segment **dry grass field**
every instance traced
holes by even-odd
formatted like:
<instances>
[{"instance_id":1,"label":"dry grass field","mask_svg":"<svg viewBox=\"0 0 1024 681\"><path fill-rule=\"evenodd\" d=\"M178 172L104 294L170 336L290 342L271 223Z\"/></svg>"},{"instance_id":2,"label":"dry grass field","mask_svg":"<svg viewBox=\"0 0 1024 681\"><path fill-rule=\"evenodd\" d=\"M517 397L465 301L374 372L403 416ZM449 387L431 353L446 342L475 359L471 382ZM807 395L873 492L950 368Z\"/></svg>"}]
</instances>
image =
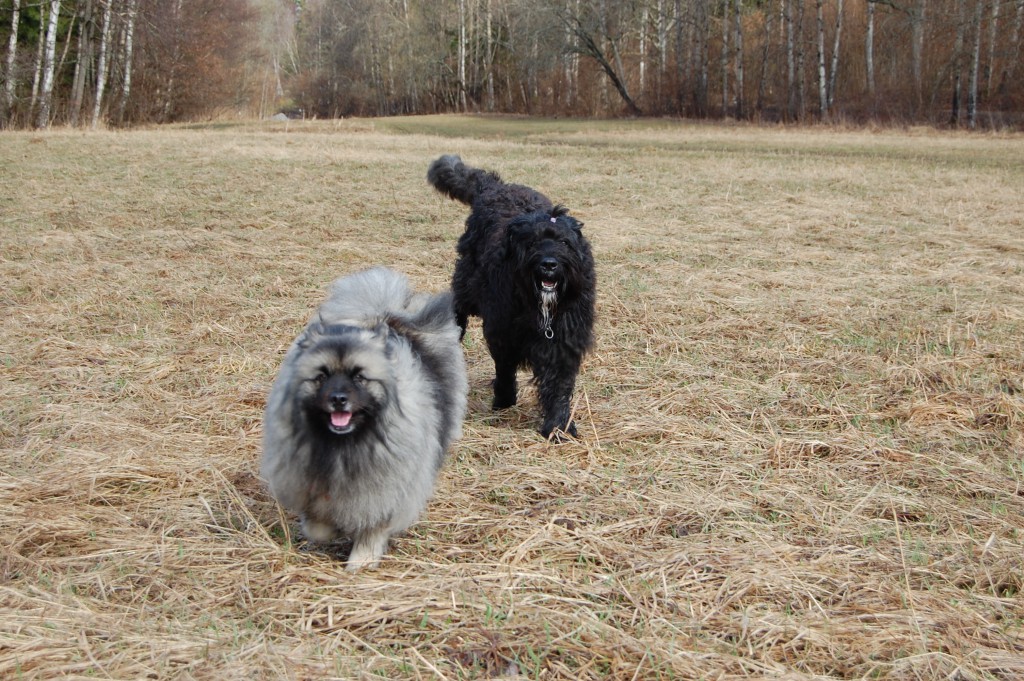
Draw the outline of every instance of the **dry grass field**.
<instances>
[{"instance_id":1,"label":"dry grass field","mask_svg":"<svg viewBox=\"0 0 1024 681\"><path fill-rule=\"evenodd\" d=\"M428 117L396 120L229 125L132 131L0 133L0 674L0 678L351 679L1022 679L1024 667L1024 137L907 131L782 130L637 121L617 123ZM489 412L491 365L477 325L464 343L471 382L469 415L427 512L377 570L348 575L336 553L308 550L258 479L263 400L285 350L334 277L380 262L402 270L423 290L446 287L466 209L437 195L424 181L428 162L445 151L542 189L585 221L599 269L598 345L583 367L575 407L582 439L557 446L541 440L533 395L506 413Z\"/></svg>"}]
</instances>

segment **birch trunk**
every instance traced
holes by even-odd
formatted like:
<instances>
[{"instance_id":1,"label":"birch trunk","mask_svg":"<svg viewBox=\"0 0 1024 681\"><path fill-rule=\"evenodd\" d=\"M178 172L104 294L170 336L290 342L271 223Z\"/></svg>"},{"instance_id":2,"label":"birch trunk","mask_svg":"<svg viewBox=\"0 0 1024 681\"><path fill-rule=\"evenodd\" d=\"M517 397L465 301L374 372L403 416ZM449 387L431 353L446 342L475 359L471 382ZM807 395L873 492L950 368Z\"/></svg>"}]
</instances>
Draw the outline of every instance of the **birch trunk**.
<instances>
[{"instance_id":1,"label":"birch trunk","mask_svg":"<svg viewBox=\"0 0 1024 681\"><path fill-rule=\"evenodd\" d=\"M982 25L983 0L976 0L971 26L973 41L967 100L967 119L968 129L976 128L979 81Z\"/></svg>"},{"instance_id":2,"label":"birch trunk","mask_svg":"<svg viewBox=\"0 0 1024 681\"><path fill-rule=\"evenodd\" d=\"M797 29L796 38L797 52L796 56L797 62L797 117L799 121L805 119L806 98L805 94L806 76L805 70L806 54L804 47L804 13L805 3L800 0L796 0L798 9L796 25Z\"/></svg>"},{"instance_id":3,"label":"birch trunk","mask_svg":"<svg viewBox=\"0 0 1024 681\"><path fill-rule=\"evenodd\" d=\"M182 4L183 0L176 0L173 16L174 23L173 32L174 45L172 55L172 63L170 67L170 73L165 90L160 122L167 122L170 118L174 102L176 86L176 75L181 57L182 42L181 19ZM316 50L318 67L319 69L321 49Z\"/></svg>"},{"instance_id":4,"label":"birch trunk","mask_svg":"<svg viewBox=\"0 0 1024 681\"><path fill-rule=\"evenodd\" d=\"M14 71L16 59L17 39L20 17L20 0L13 0L12 7L11 30L7 51L3 102L0 114L0 126L9 126L14 104L14 95L16 78Z\"/></svg>"},{"instance_id":5,"label":"birch trunk","mask_svg":"<svg viewBox=\"0 0 1024 681\"><path fill-rule=\"evenodd\" d=\"M49 128L52 101L56 48L56 41L61 0L50 0L49 19L47 27L39 111L36 120L36 128Z\"/></svg>"},{"instance_id":6,"label":"birch trunk","mask_svg":"<svg viewBox=\"0 0 1024 681\"><path fill-rule=\"evenodd\" d=\"M964 0L956 0L956 31L953 52L953 86L950 124L955 127L959 125L960 119L962 78L962 58L964 38Z\"/></svg>"},{"instance_id":7,"label":"birch trunk","mask_svg":"<svg viewBox=\"0 0 1024 681\"><path fill-rule=\"evenodd\" d=\"M785 27L787 74L787 119L791 121L797 119L796 98L796 76L795 72L796 66L795 43L795 22L793 16L793 0L783 0L783 16Z\"/></svg>"},{"instance_id":8,"label":"birch trunk","mask_svg":"<svg viewBox=\"0 0 1024 681\"><path fill-rule=\"evenodd\" d=\"M127 25L125 31L125 40L123 58L123 65L124 71L122 91L118 112L118 123L122 124L124 120L126 107L130 97L132 81L133 42L137 9L137 0L129 0L127 12ZM281 92L280 78L277 76L277 91ZM275 76L277 73L277 62L275 57Z\"/></svg>"},{"instance_id":9,"label":"birch trunk","mask_svg":"<svg viewBox=\"0 0 1024 681\"><path fill-rule=\"evenodd\" d=\"M829 75L828 92L828 109L831 111L834 107L836 84L839 60L840 41L843 25L843 16L844 0L837 0L837 13L831 61L831 70Z\"/></svg>"},{"instance_id":10,"label":"birch trunk","mask_svg":"<svg viewBox=\"0 0 1024 681\"><path fill-rule=\"evenodd\" d=\"M486 107L489 112L494 110L495 105L493 69L494 57L494 52L492 42L492 23L491 0L486 0L485 13L485 49L486 71Z\"/></svg>"},{"instance_id":11,"label":"birch trunk","mask_svg":"<svg viewBox=\"0 0 1024 681\"><path fill-rule=\"evenodd\" d=\"M35 113L38 102L40 86L41 85L45 50L46 32L40 29L37 44L37 50L31 92L29 107L29 115L31 121L31 115ZM40 26L45 25L47 20L46 5L41 2L40 9Z\"/></svg>"},{"instance_id":12,"label":"birch trunk","mask_svg":"<svg viewBox=\"0 0 1024 681\"><path fill-rule=\"evenodd\" d=\"M69 114L70 126L78 127L84 96L84 87L87 74L91 64L93 55L92 32L92 0L88 0L84 5L77 44L77 56L72 85L72 97Z\"/></svg>"},{"instance_id":13,"label":"birch trunk","mask_svg":"<svg viewBox=\"0 0 1024 681\"><path fill-rule=\"evenodd\" d=\"M695 94L696 106L699 117L704 118L708 116L709 100L710 33L709 0L696 0L697 24L697 34L698 38L695 42L697 69L697 82L695 86Z\"/></svg>"},{"instance_id":14,"label":"birch trunk","mask_svg":"<svg viewBox=\"0 0 1024 681\"><path fill-rule=\"evenodd\" d=\"M735 94L735 115L737 119L743 119L745 115L744 100L744 83L743 50L742 9L742 0L735 0L734 15L734 56Z\"/></svg>"},{"instance_id":15,"label":"birch trunk","mask_svg":"<svg viewBox=\"0 0 1024 681\"><path fill-rule=\"evenodd\" d=\"M730 0L723 0L722 37L722 43L720 59L721 83L722 86L721 97L722 118L728 117L729 103L729 79L728 64L729 58L730 14L732 4Z\"/></svg>"},{"instance_id":16,"label":"birch trunk","mask_svg":"<svg viewBox=\"0 0 1024 681\"><path fill-rule=\"evenodd\" d=\"M106 85L110 49L109 48L111 29L112 7L113 0L105 0L103 15L100 46L97 64L97 81L91 121L91 128L96 129L102 108L102 102Z\"/></svg>"},{"instance_id":17,"label":"birch trunk","mask_svg":"<svg viewBox=\"0 0 1024 681\"><path fill-rule=\"evenodd\" d=\"M818 82L819 108L819 115L821 120L826 120L828 113L827 82L826 78L825 55L824 19L823 12L823 0L816 0L817 24L817 60Z\"/></svg>"},{"instance_id":18,"label":"birch trunk","mask_svg":"<svg viewBox=\"0 0 1024 681\"><path fill-rule=\"evenodd\" d=\"M758 82L757 96L755 106L756 115L760 115L763 110L767 84L767 65L772 41L773 29L773 18L775 14L769 7L765 14L765 22L763 44Z\"/></svg>"},{"instance_id":19,"label":"birch trunk","mask_svg":"<svg viewBox=\"0 0 1024 681\"><path fill-rule=\"evenodd\" d=\"M733 36L732 43L734 55L733 71L736 81L736 95L734 99L736 103L736 120L742 120L746 115L746 102L743 96L743 23L742 0L736 0L736 4L733 8Z\"/></svg>"},{"instance_id":20,"label":"birch trunk","mask_svg":"<svg viewBox=\"0 0 1024 681\"><path fill-rule=\"evenodd\" d=\"M641 11L640 31L639 42L639 85L637 93L637 97L642 99L644 96L646 85L647 57L647 48L649 12L648 6L644 4Z\"/></svg>"},{"instance_id":21,"label":"birch trunk","mask_svg":"<svg viewBox=\"0 0 1024 681\"><path fill-rule=\"evenodd\" d=\"M1008 83L1013 79L1019 67L1020 55L1020 41L1022 25L1024 22L1024 0L1016 0L1016 8L1015 17L1010 42L1010 57L1008 61L1009 66L1004 67L1002 81Z\"/></svg>"},{"instance_id":22,"label":"birch trunk","mask_svg":"<svg viewBox=\"0 0 1024 681\"><path fill-rule=\"evenodd\" d=\"M465 0L459 0L458 5L459 27L459 34L457 50L457 59L458 101L462 111L464 112L468 110L468 106L466 92L466 56L467 50L466 13Z\"/></svg>"},{"instance_id":23,"label":"birch trunk","mask_svg":"<svg viewBox=\"0 0 1024 681\"><path fill-rule=\"evenodd\" d=\"M867 24L865 40L865 60L867 87L868 93L872 101L872 109L874 109L875 85L874 62L874 27L875 5L874 0L869 0L867 4Z\"/></svg>"},{"instance_id":24,"label":"birch trunk","mask_svg":"<svg viewBox=\"0 0 1024 681\"><path fill-rule=\"evenodd\" d=\"M673 0L673 16L674 24L673 37L675 52L675 80L676 110L681 116L685 110L685 97L684 92L688 89L693 92L693 85L691 77L692 51L695 42L695 33L690 33L690 40L684 41L683 11L681 0ZM692 23L688 22L691 27L692 32Z\"/></svg>"},{"instance_id":25,"label":"birch trunk","mask_svg":"<svg viewBox=\"0 0 1024 681\"><path fill-rule=\"evenodd\" d=\"M924 28L927 11L927 0L918 0L917 4L910 12L912 27L911 63L912 73L912 82L914 90L913 97L913 112L916 116L923 104L923 75L922 77L924 42Z\"/></svg>"},{"instance_id":26,"label":"birch trunk","mask_svg":"<svg viewBox=\"0 0 1024 681\"><path fill-rule=\"evenodd\" d=\"M1001 0L993 0L991 6L991 13L989 31L988 52L984 72L986 84L986 96L991 96L996 51L995 50L996 43L998 36L998 28Z\"/></svg>"}]
</instances>

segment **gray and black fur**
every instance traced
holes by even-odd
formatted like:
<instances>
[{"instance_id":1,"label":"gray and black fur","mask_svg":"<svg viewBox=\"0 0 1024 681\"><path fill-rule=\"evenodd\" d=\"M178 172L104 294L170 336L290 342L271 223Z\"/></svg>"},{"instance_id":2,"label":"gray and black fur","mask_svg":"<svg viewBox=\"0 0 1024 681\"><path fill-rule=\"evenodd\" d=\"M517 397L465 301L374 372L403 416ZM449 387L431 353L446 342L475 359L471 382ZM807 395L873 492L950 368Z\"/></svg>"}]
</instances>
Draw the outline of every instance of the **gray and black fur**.
<instances>
[{"instance_id":1,"label":"gray and black fur","mask_svg":"<svg viewBox=\"0 0 1024 681\"><path fill-rule=\"evenodd\" d=\"M264 418L262 473L279 504L300 516L303 532L311 541L329 541L341 535L354 540L347 569L376 566L386 549L389 538L414 524L427 504L450 443L459 437L466 407L467 377L450 294L413 294L405 276L384 268L374 268L334 281L329 296L287 352L268 397Z\"/></svg>"},{"instance_id":2,"label":"gray and black fur","mask_svg":"<svg viewBox=\"0 0 1024 681\"><path fill-rule=\"evenodd\" d=\"M431 163L426 178L438 191L472 208L457 246L458 255L452 285L457 320L464 334L470 314L482 318L484 336L495 365L493 409L502 409L516 404L516 370L521 366L531 366L543 413L541 434L546 437L559 430L576 437L577 431L570 415L572 393L583 357L593 344L596 275L590 245L582 233L582 223L569 215L566 209L530 187L505 183L498 174L466 166L457 155L445 155Z\"/></svg>"}]
</instances>

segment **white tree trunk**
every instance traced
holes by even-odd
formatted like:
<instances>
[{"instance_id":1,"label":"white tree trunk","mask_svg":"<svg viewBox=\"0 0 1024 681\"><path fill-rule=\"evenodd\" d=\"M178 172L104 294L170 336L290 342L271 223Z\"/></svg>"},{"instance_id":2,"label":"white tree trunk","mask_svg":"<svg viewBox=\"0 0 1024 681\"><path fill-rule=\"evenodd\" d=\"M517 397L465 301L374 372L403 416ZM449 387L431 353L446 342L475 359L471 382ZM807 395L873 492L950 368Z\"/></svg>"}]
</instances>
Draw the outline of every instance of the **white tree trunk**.
<instances>
[{"instance_id":1,"label":"white tree trunk","mask_svg":"<svg viewBox=\"0 0 1024 681\"><path fill-rule=\"evenodd\" d=\"M37 44L37 50L33 75L29 108L30 117L36 110L41 82L44 62L46 32L40 29ZM40 4L40 21L41 25L46 23L46 4Z\"/></svg>"},{"instance_id":2,"label":"white tree trunk","mask_svg":"<svg viewBox=\"0 0 1024 681\"><path fill-rule=\"evenodd\" d=\"M823 10L823 0L816 0L817 24L817 52L819 108L819 115L822 120L826 119L828 112L827 81L826 79L824 21Z\"/></svg>"},{"instance_id":3,"label":"white tree trunk","mask_svg":"<svg viewBox=\"0 0 1024 681\"><path fill-rule=\"evenodd\" d=\"M72 97L70 106L69 119L70 125L74 127L78 125L84 97L85 83L87 72L92 61L93 52L92 35L92 0L87 0L82 11L82 19L77 44L77 53L72 85Z\"/></svg>"},{"instance_id":4,"label":"white tree trunk","mask_svg":"<svg viewBox=\"0 0 1024 681\"><path fill-rule=\"evenodd\" d=\"M638 99L642 99L645 93L646 87L647 53L648 24L649 20L649 9L645 2L642 8L641 12L639 46L639 87L637 93Z\"/></svg>"},{"instance_id":5,"label":"white tree trunk","mask_svg":"<svg viewBox=\"0 0 1024 681\"><path fill-rule=\"evenodd\" d=\"M1010 40L1010 57L1007 62L1009 66L1004 68L1004 82L1010 82L1015 75L1019 67L1020 55L1021 30L1024 23L1024 0L1017 0L1015 16L1013 27Z\"/></svg>"},{"instance_id":6,"label":"white tree trunk","mask_svg":"<svg viewBox=\"0 0 1024 681\"><path fill-rule=\"evenodd\" d=\"M972 56L969 78L967 101L967 117L968 127L972 129L976 128L980 62L982 25L983 0L976 0L971 29L973 37Z\"/></svg>"},{"instance_id":7,"label":"white tree trunk","mask_svg":"<svg viewBox=\"0 0 1024 681\"><path fill-rule=\"evenodd\" d=\"M20 0L13 0L12 8L11 31L8 44L6 63L4 90L4 98L0 115L0 126L9 125L9 120L13 110L15 82L16 78L14 73L17 45L17 36L20 18Z\"/></svg>"},{"instance_id":8,"label":"white tree trunk","mask_svg":"<svg viewBox=\"0 0 1024 681\"><path fill-rule=\"evenodd\" d=\"M722 118L728 117L729 93L729 75L728 70L729 54L730 20L731 0L723 0L722 35L722 46L720 58L720 64L722 88Z\"/></svg>"},{"instance_id":9,"label":"white tree trunk","mask_svg":"<svg viewBox=\"0 0 1024 681\"><path fill-rule=\"evenodd\" d=\"M736 0L734 10L734 61L735 83L735 114L737 119L743 119L745 115L744 106L744 81L743 52L742 7L742 0Z\"/></svg>"},{"instance_id":10,"label":"white tree trunk","mask_svg":"<svg viewBox=\"0 0 1024 681\"><path fill-rule=\"evenodd\" d=\"M1001 1L997 0L993 0L991 7L991 14L989 30L989 37L988 52L985 66L986 96L991 96L996 51L995 48L998 35L998 26Z\"/></svg>"},{"instance_id":11,"label":"white tree trunk","mask_svg":"<svg viewBox=\"0 0 1024 681\"><path fill-rule=\"evenodd\" d=\"M465 0L459 0L458 4L459 22L458 55L457 73L458 87L458 99L459 105L464 112L468 110L466 90L466 68L467 48L466 11Z\"/></svg>"},{"instance_id":12,"label":"white tree trunk","mask_svg":"<svg viewBox=\"0 0 1024 681\"><path fill-rule=\"evenodd\" d=\"M960 122L961 102L962 70L962 60L965 24L964 19L964 4L966 0L956 0L956 30L953 51L953 88L951 108L951 125L958 126Z\"/></svg>"},{"instance_id":13,"label":"white tree trunk","mask_svg":"<svg viewBox=\"0 0 1024 681\"><path fill-rule=\"evenodd\" d=\"M127 19L123 59L124 74L122 91L118 114L118 123L124 122L125 109L130 97L132 78L133 44L137 7L137 0L128 0ZM278 93L281 89L279 75L277 81ZM277 62L275 57L275 75L277 72Z\"/></svg>"},{"instance_id":14,"label":"white tree trunk","mask_svg":"<svg viewBox=\"0 0 1024 681\"><path fill-rule=\"evenodd\" d=\"M834 105L840 46L840 40L843 24L843 16L844 0L837 0L837 13L831 61L831 70L829 75L828 96L828 107L830 111L833 109Z\"/></svg>"},{"instance_id":15,"label":"white tree trunk","mask_svg":"<svg viewBox=\"0 0 1024 681\"><path fill-rule=\"evenodd\" d=\"M91 127L95 129L99 120L102 108L102 102L106 84L109 59L112 10L113 0L105 0L104 7L100 46L97 65L97 81L91 123Z\"/></svg>"},{"instance_id":16,"label":"white tree trunk","mask_svg":"<svg viewBox=\"0 0 1024 681\"><path fill-rule=\"evenodd\" d=\"M493 68L494 54L492 35L492 21L491 0L486 0L485 11L485 56L486 78L486 107L488 111L493 111L495 106Z\"/></svg>"},{"instance_id":17,"label":"white tree trunk","mask_svg":"<svg viewBox=\"0 0 1024 681\"><path fill-rule=\"evenodd\" d=\"M50 0L49 21L47 27L39 111L36 121L36 127L41 128L49 127L49 123L53 89L58 22L61 0Z\"/></svg>"},{"instance_id":18,"label":"white tree trunk","mask_svg":"<svg viewBox=\"0 0 1024 681\"><path fill-rule=\"evenodd\" d=\"M874 0L869 0L867 4L867 24L865 40L865 59L867 86L868 93L872 100L872 108L874 105L875 87L874 60L874 27L875 5Z\"/></svg>"},{"instance_id":19,"label":"white tree trunk","mask_svg":"<svg viewBox=\"0 0 1024 681\"><path fill-rule=\"evenodd\" d=\"M785 29L787 72L787 118L794 121L797 117L796 98L796 66L795 43L795 22L793 16L793 0L782 0L784 17Z\"/></svg>"},{"instance_id":20,"label":"white tree trunk","mask_svg":"<svg viewBox=\"0 0 1024 681\"><path fill-rule=\"evenodd\" d=\"M912 80L914 91L913 106L915 114L920 110L923 102L923 74L922 76L924 45L925 21L927 13L927 0L918 0L917 4L909 11L912 24L912 43L911 47L912 57L911 67L912 71Z\"/></svg>"},{"instance_id":21,"label":"white tree trunk","mask_svg":"<svg viewBox=\"0 0 1024 681\"><path fill-rule=\"evenodd\" d=\"M797 0L796 39L797 52L796 56L797 66L797 89L796 93L797 101L797 118L803 121L806 111L806 94L805 90L806 80L806 51L804 47L804 12L805 4L802 0Z\"/></svg>"}]
</instances>

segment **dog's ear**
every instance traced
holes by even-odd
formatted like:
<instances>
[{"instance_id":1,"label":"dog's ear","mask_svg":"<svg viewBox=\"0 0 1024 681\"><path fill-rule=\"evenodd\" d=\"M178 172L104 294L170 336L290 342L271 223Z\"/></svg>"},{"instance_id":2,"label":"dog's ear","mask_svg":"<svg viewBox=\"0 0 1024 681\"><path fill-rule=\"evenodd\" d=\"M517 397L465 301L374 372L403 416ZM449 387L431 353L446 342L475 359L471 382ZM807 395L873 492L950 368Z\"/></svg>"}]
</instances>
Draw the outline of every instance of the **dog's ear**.
<instances>
[{"instance_id":1,"label":"dog's ear","mask_svg":"<svg viewBox=\"0 0 1024 681\"><path fill-rule=\"evenodd\" d=\"M299 337L297 341L298 346L304 350L312 346L318 338L325 334L326 325L322 317L318 312L316 320L311 322Z\"/></svg>"}]
</instances>

